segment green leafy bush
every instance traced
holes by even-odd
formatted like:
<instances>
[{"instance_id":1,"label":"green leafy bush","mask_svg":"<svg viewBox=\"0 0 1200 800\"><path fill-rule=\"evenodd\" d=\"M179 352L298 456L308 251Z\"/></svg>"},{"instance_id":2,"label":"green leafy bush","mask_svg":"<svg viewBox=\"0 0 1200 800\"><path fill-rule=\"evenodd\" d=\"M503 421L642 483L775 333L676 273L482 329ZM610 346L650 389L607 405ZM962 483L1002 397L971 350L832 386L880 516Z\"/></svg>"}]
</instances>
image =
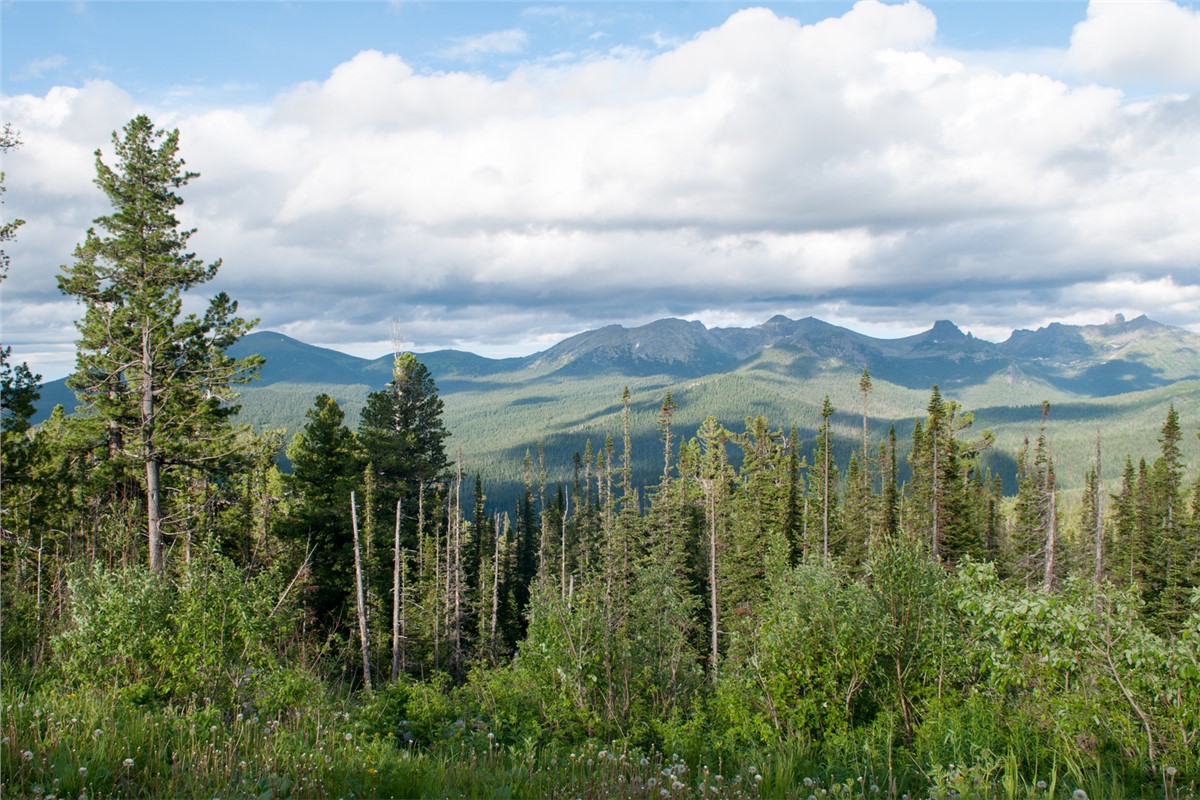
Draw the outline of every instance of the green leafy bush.
<instances>
[{"instance_id":1,"label":"green leafy bush","mask_svg":"<svg viewBox=\"0 0 1200 800\"><path fill-rule=\"evenodd\" d=\"M178 582L155 575L141 565L107 569L96 566L71 578L69 621L54 642L59 675L69 684L82 687L108 687L134 702L215 705L270 717L309 701L321 682L298 666L282 667L279 655L294 622L279 600L282 590L277 576L270 572L247 578L231 561L211 551L194 559Z\"/></svg>"}]
</instances>

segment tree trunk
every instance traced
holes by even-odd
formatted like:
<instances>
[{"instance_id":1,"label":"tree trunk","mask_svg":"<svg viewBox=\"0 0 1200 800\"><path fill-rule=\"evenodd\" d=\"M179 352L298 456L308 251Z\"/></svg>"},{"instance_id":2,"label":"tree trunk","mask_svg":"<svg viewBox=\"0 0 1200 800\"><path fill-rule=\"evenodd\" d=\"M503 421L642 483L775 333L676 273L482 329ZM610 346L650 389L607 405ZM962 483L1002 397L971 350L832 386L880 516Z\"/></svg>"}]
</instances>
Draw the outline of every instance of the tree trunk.
<instances>
[{"instance_id":1,"label":"tree trunk","mask_svg":"<svg viewBox=\"0 0 1200 800\"><path fill-rule=\"evenodd\" d=\"M1103 520L1102 516L1103 508L1103 494L1101 474L1101 451L1099 430L1097 430L1095 468L1096 482L1094 516L1094 548L1095 552L1094 575L1094 581L1098 586L1101 582L1103 575Z\"/></svg>"},{"instance_id":2,"label":"tree trunk","mask_svg":"<svg viewBox=\"0 0 1200 800\"><path fill-rule=\"evenodd\" d=\"M1056 500L1052 477L1052 473L1048 473L1047 480L1047 502L1048 508L1047 531L1044 574L1043 581L1043 591L1047 593L1053 591L1055 569L1056 545Z\"/></svg>"},{"instance_id":3,"label":"tree trunk","mask_svg":"<svg viewBox=\"0 0 1200 800\"><path fill-rule=\"evenodd\" d=\"M162 575L165 571L164 548L162 525L161 488L159 456L156 450L154 434L155 417L154 396L154 373L149 333L149 322L142 330L142 352L141 377L142 381L141 422L142 454L145 461L149 565L152 572Z\"/></svg>"},{"instance_id":4,"label":"tree trunk","mask_svg":"<svg viewBox=\"0 0 1200 800\"><path fill-rule=\"evenodd\" d=\"M462 561L461 530L462 519L461 506L461 492L462 474L460 469L455 483L454 538L454 577L453 600L454 638L454 670L456 675L461 678L463 660L462 643L462 625L463 617L461 605L462 587L464 576Z\"/></svg>"},{"instance_id":5,"label":"tree trunk","mask_svg":"<svg viewBox=\"0 0 1200 800\"><path fill-rule=\"evenodd\" d=\"M828 416L824 420L823 471L823 495L822 499L823 529L823 539L822 562L827 564L830 558L829 546L830 465Z\"/></svg>"},{"instance_id":6,"label":"tree trunk","mask_svg":"<svg viewBox=\"0 0 1200 800\"><path fill-rule=\"evenodd\" d=\"M711 626L711 670L712 680L716 680L719 653L718 644L718 606L717 583L717 557L716 546L717 532L715 494L715 480L708 484L709 492L710 542L710 604Z\"/></svg>"},{"instance_id":7,"label":"tree trunk","mask_svg":"<svg viewBox=\"0 0 1200 800\"><path fill-rule=\"evenodd\" d=\"M501 531L499 514L497 513L494 519L494 546L493 569L492 597L490 627L490 639L491 655L494 663L497 656L498 601L499 597L500 551L500 539Z\"/></svg>"},{"instance_id":8,"label":"tree trunk","mask_svg":"<svg viewBox=\"0 0 1200 800\"><path fill-rule=\"evenodd\" d=\"M401 671L402 601L402 574L403 554L401 550L401 500L398 499L396 505L393 555L394 559L393 580L392 623L392 659L391 678L393 682L397 680Z\"/></svg>"},{"instance_id":9,"label":"tree trunk","mask_svg":"<svg viewBox=\"0 0 1200 800\"><path fill-rule=\"evenodd\" d=\"M352 490L350 496L355 564L356 588L356 611L360 636L363 669L364 685L369 694L372 689L369 649L368 631L365 610L364 587L355 494Z\"/></svg>"}]
</instances>

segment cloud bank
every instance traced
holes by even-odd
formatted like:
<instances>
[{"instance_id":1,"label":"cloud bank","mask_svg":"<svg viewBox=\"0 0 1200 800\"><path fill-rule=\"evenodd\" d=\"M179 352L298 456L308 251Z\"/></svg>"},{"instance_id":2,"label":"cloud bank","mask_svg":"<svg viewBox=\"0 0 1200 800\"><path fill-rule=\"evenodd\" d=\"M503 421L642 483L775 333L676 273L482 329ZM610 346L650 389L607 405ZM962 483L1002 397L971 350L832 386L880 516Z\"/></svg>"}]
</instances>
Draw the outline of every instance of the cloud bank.
<instances>
[{"instance_id":1,"label":"cloud bank","mask_svg":"<svg viewBox=\"0 0 1200 800\"><path fill-rule=\"evenodd\" d=\"M1098 322L1119 311L1200 330L1200 66L1187 38L1200 39L1200 15L1169 3L1093 3L1063 58L1084 80L1068 81L938 53L935 14L915 2L894 6L863 0L842 16L807 26L760 8L739 11L722 25L661 51L620 50L584 59L525 63L498 79L469 70L419 74L400 55L367 50L338 65L325 80L295 85L265 105L180 112L149 109L128 90L105 80L4 99L4 116L21 130L26 145L7 159L8 209L25 219L4 291L4 338L49 375L69 350L78 309L54 291L54 276L102 208L91 153L134 114L145 110L162 126L179 128L187 165L203 174L185 190L183 214L200 257L225 260L215 287L229 291L261 325L313 342L373 355L385 353L392 319L418 348L452 346L492 354L531 352L570 333L609 322L636 324L670 314L715 324L755 324L776 313L816 316L878 335L911 333L945 317L988 339L1055 320ZM463 55L519 52L525 43L519 29L457 42ZM1168 89L1131 99L1112 85L1150 80Z\"/></svg>"}]
</instances>

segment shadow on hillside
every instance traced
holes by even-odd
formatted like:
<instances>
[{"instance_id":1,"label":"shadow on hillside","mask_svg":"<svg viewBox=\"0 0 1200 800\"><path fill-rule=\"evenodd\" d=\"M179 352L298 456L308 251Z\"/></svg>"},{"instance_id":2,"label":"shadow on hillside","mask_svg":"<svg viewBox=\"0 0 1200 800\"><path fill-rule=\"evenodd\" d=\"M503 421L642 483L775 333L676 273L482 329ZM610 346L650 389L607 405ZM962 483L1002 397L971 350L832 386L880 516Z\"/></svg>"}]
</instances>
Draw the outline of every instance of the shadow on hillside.
<instances>
[{"instance_id":1,"label":"shadow on hillside","mask_svg":"<svg viewBox=\"0 0 1200 800\"><path fill-rule=\"evenodd\" d=\"M1139 363L1117 359L1092 366L1075 376L1042 375L1043 379L1055 387L1079 394L1103 397L1157 388L1176 382L1182 378L1163 378L1163 370ZM1200 376L1192 375L1181 379L1192 379Z\"/></svg>"},{"instance_id":2,"label":"shadow on hillside","mask_svg":"<svg viewBox=\"0 0 1200 800\"><path fill-rule=\"evenodd\" d=\"M1028 423L1035 435L1042 416L1041 404L1024 406L994 406L977 409L975 413L976 423L985 427L997 424ZM1094 421L1099 422L1118 411L1119 407L1110 404L1090 403L1051 403L1049 422L1052 423L1056 420L1067 421Z\"/></svg>"},{"instance_id":3,"label":"shadow on hillside","mask_svg":"<svg viewBox=\"0 0 1200 800\"><path fill-rule=\"evenodd\" d=\"M898 359L894 363L885 361L869 365L871 377L914 390L928 390L936 383L944 392L948 389L956 389L985 383L999 372L1008 368L1008 361L1001 359L990 359L978 361L954 361L944 358Z\"/></svg>"}]
</instances>

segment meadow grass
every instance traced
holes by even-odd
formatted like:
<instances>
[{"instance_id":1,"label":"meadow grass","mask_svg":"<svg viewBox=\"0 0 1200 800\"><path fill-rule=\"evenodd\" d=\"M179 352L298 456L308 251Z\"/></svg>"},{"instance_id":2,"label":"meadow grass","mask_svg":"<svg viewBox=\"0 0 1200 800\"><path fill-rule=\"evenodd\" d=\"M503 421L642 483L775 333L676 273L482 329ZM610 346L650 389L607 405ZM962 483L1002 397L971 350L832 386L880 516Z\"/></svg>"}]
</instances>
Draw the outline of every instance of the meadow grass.
<instances>
[{"instance_id":1,"label":"meadow grass","mask_svg":"<svg viewBox=\"0 0 1200 800\"><path fill-rule=\"evenodd\" d=\"M352 704L339 707L325 699L309 711L266 720L210 705L152 708L97 694L61 693L45 690L32 694L4 691L0 727L0 796L40 800L136 798L575 798L635 800L748 800L752 798L960 798L1033 799L1130 796L1120 773L1058 764L1039 777L1019 775L1013 761L984 752L970 765L919 766L900 753L865 753L835 762L814 747L779 744L738 758L736 763L626 747L618 743L587 743L575 748L500 743L485 727L459 726L459 735L422 748L385 736L364 734ZM1164 797L1194 797L1167 785Z\"/></svg>"}]
</instances>

